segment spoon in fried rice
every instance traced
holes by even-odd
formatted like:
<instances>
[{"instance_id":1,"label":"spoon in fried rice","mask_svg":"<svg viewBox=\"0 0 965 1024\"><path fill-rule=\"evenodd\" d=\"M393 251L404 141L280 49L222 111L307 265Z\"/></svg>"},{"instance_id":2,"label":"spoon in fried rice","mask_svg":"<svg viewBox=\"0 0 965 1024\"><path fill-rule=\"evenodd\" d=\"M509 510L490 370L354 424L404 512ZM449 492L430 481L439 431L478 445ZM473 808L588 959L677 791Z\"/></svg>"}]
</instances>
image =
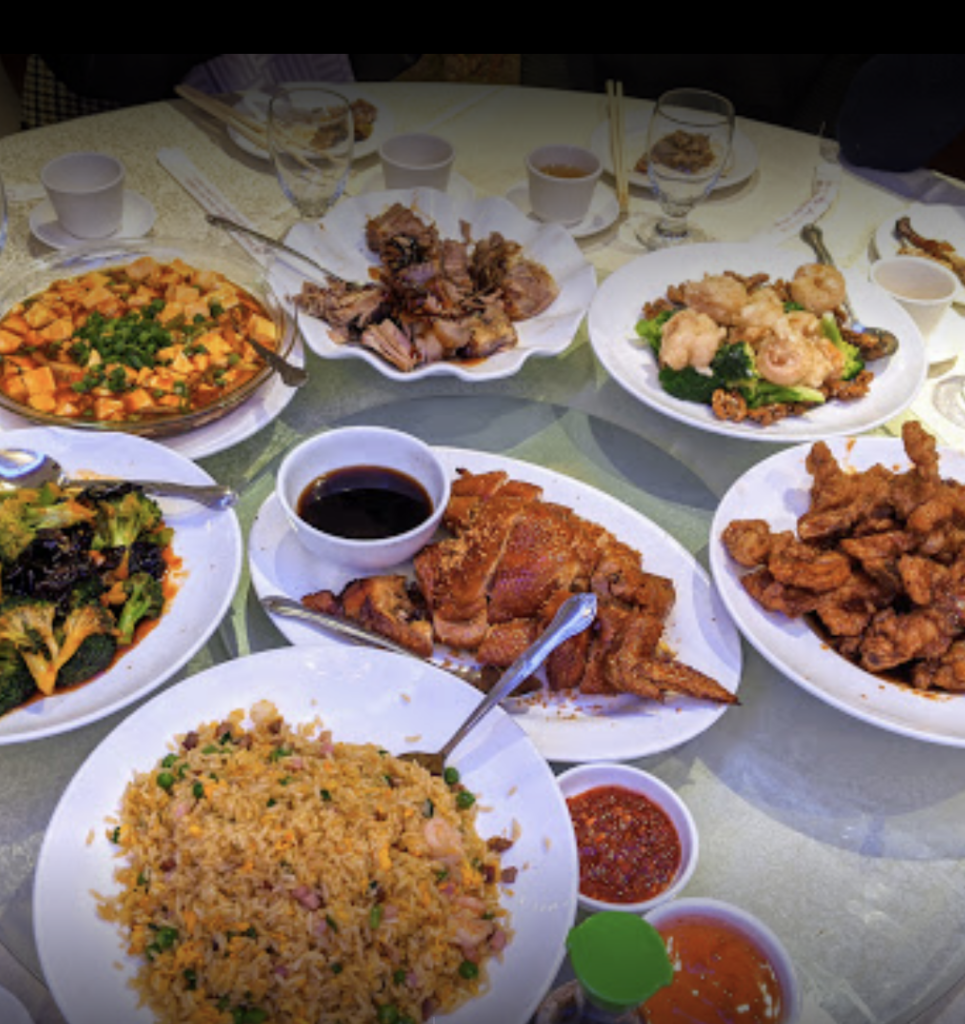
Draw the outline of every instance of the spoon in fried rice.
<instances>
[{"instance_id":1,"label":"spoon in fried rice","mask_svg":"<svg viewBox=\"0 0 965 1024\"><path fill-rule=\"evenodd\" d=\"M517 659L441 748L434 752L409 751L398 755L401 759L412 761L421 765L434 775L442 775L449 757L473 727L477 725L494 706L507 697L526 679L534 673L553 650L566 640L585 630L594 621L597 605L596 596L590 592L570 596L561 606L550 624L537 640Z\"/></svg>"}]
</instances>

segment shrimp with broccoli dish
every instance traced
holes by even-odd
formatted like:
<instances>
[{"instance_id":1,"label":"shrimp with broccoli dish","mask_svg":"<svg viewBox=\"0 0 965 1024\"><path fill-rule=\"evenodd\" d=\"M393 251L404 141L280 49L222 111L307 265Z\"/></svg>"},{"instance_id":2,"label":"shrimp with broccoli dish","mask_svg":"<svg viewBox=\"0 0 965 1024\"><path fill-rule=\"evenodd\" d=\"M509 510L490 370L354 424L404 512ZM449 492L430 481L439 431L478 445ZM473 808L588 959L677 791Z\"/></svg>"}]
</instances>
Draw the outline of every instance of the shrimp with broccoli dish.
<instances>
[{"instance_id":1,"label":"shrimp with broccoli dish","mask_svg":"<svg viewBox=\"0 0 965 1024\"><path fill-rule=\"evenodd\" d=\"M874 338L850 329L842 307L848 297L845 280L839 269L821 264L801 265L789 280L773 279L766 273L743 275L729 270L673 285L660 298L645 305L635 329L657 358L660 387L674 397L711 406L718 418L766 425L788 416L800 415L831 400L850 401L866 396L875 376L868 364L881 357Z\"/></svg>"}]
</instances>

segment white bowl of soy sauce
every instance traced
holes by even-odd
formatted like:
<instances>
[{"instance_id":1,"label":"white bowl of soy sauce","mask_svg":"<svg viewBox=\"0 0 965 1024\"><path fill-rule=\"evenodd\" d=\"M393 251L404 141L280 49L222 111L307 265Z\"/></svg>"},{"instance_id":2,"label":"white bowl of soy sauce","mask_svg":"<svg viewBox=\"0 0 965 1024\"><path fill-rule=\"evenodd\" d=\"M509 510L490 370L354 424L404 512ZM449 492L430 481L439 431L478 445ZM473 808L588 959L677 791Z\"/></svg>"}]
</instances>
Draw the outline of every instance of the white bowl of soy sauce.
<instances>
[{"instance_id":1,"label":"white bowl of soy sauce","mask_svg":"<svg viewBox=\"0 0 965 1024\"><path fill-rule=\"evenodd\" d=\"M276 493L297 538L308 553L354 572L375 572L406 563L434 537L449 499L450 485L449 476L431 447L412 435L388 428L362 426L339 428L313 436L293 448L282 460L276 480Z\"/></svg>"}]
</instances>

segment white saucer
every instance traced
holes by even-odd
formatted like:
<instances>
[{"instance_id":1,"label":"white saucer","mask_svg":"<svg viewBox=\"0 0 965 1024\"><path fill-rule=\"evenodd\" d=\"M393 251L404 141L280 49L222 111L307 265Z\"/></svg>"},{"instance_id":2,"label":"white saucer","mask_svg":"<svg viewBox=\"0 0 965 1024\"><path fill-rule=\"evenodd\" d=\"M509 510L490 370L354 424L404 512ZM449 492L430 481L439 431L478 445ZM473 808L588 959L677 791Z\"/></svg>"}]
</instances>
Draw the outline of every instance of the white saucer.
<instances>
[{"instance_id":1,"label":"white saucer","mask_svg":"<svg viewBox=\"0 0 965 1024\"><path fill-rule=\"evenodd\" d=\"M62 228L57 220L50 202L45 199L32 209L29 219L31 231L39 240L55 249L63 249L87 243L107 242L125 238L136 238L148 234L156 218L156 211L152 203L142 195L125 189L123 214L121 226L115 232L103 239L91 240L78 238Z\"/></svg>"},{"instance_id":2,"label":"white saucer","mask_svg":"<svg viewBox=\"0 0 965 1024\"><path fill-rule=\"evenodd\" d=\"M381 166L376 166L366 173L360 176L351 189L353 194L364 194L386 191L384 175ZM475 199L475 190L472 184L460 174L453 172L450 176L449 182L446 192L457 202L470 202Z\"/></svg>"},{"instance_id":3,"label":"white saucer","mask_svg":"<svg viewBox=\"0 0 965 1024\"><path fill-rule=\"evenodd\" d=\"M18 999L5 989L0 986L0 1023L5 1024L32 1024L32 1019L23 1005Z\"/></svg>"},{"instance_id":4,"label":"white saucer","mask_svg":"<svg viewBox=\"0 0 965 1024\"><path fill-rule=\"evenodd\" d=\"M602 231L615 223L619 215L619 205L615 195L608 189L597 188L594 192L589 211L582 221L575 224L562 226L575 238L587 237ZM523 213L534 221L540 222L533 212L530 205L527 182L521 181L512 186L506 193L507 198Z\"/></svg>"},{"instance_id":5,"label":"white saucer","mask_svg":"<svg viewBox=\"0 0 965 1024\"><path fill-rule=\"evenodd\" d=\"M933 366L939 363L958 358L965 350L965 319L956 307L952 306L946 312L942 319L929 337L925 339L925 352L928 363Z\"/></svg>"}]
</instances>

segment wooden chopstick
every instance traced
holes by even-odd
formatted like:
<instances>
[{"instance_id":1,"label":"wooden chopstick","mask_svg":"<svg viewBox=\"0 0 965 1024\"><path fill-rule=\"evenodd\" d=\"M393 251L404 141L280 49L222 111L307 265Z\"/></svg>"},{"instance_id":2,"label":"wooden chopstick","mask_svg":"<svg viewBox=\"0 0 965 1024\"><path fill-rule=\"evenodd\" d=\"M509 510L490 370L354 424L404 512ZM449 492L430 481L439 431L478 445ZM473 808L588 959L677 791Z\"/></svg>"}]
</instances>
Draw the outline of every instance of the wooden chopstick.
<instances>
[{"instance_id":1,"label":"wooden chopstick","mask_svg":"<svg viewBox=\"0 0 965 1024\"><path fill-rule=\"evenodd\" d=\"M613 163L616 193L621 214L626 214L629 207L628 170L626 166L624 148L625 130L622 82L615 82L608 80L606 85L608 105L611 158Z\"/></svg>"},{"instance_id":2,"label":"wooden chopstick","mask_svg":"<svg viewBox=\"0 0 965 1024\"><path fill-rule=\"evenodd\" d=\"M236 110L227 104L190 86L178 85L175 90L177 94L212 116L232 127L251 142L264 149L268 148L267 132L264 126L256 120Z\"/></svg>"}]
</instances>

